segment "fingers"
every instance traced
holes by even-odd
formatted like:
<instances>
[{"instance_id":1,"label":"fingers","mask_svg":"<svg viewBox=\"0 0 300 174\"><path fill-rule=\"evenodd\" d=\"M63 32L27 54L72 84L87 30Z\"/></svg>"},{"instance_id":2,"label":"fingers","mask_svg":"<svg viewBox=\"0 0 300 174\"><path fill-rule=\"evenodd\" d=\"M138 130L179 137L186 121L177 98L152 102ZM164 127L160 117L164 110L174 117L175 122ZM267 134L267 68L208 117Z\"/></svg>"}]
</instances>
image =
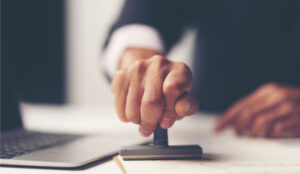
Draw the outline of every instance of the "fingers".
<instances>
[{"instance_id":1,"label":"fingers","mask_svg":"<svg viewBox=\"0 0 300 174\"><path fill-rule=\"evenodd\" d=\"M178 115L175 110L175 106L176 100L186 92L190 92L192 85L192 77L190 69L183 63L180 63L180 62L173 65L174 67L172 71L168 74L164 82L163 87L163 93L165 97L165 109L160 123L161 127L165 129L170 128L178 117ZM183 106L186 108L194 107L193 109L195 108L192 102L196 102L194 100L192 101L187 99L192 99L188 97L181 102L180 107L181 109L183 104L188 106ZM185 112L183 115L181 111L181 116L185 116L186 114Z\"/></svg>"},{"instance_id":2,"label":"fingers","mask_svg":"<svg viewBox=\"0 0 300 174\"><path fill-rule=\"evenodd\" d=\"M274 109L284 103L284 97L282 97L279 93L275 93L267 97L264 97L254 102L248 104L248 106L246 107L238 113L238 117L236 119L234 123L235 130L237 134L242 134L250 129L251 124L256 118L260 114L265 112L263 111L266 111Z\"/></svg>"},{"instance_id":3,"label":"fingers","mask_svg":"<svg viewBox=\"0 0 300 174\"><path fill-rule=\"evenodd\" d=\"M254 95L250 95L238 101L225 112L218 121L216 126L215 129L216 132L219 132L223 130L230 125L234 123L236 118L238 117L240 112L244 110L244 111L248 112L248 110L244 108L249 107L250 103L255 103L259 101L260 99L264 97L265 93L263 92L259 92Z\"/></svg>"},{"instance_id":4,"label":"fingers","mask_svg":"<svg viewBox=\"0 0 300 174\"><path fill-rule=\"evenodd\" d=\"M251 126L250 132L250 136L256 136L265 137L269 136L271 130L273 125L277 122L287 118L291 116L292 109L292 105L289 103L285 103L275 108L265 111L259 115L258 115L256 121L255 119L253 123Z\"/></svg>"},{"instance_id":5,"label":"fingers","mask_svg":"<svg viewBox=\"0 0 300 174\"><path fill-rule=\"evenodd\" d=\"M124 122L128 122L128 120L126 117L125 110L127 93L129 84L128 80L124 71L118 71L115 76L111 85L111 90L114 95L114 102L117 114L120 120Z\"/></svg>"},{"instance_id":6,"label":"fingers","mask_svg":"<svg viewBox=\"0 0 300 174\"><path fill-rule=\"evenodd\" d=\"M165 101L164 102L164 97L162 92L163 76L164 71L156 71L156 73L151 74L147 74L147 78L145 84L144 93L142 97L141 110L141 121L139 130L142 135L145 136L150 136L155 129L164 111Z\"/></svg>"},{"instance_id":7,"label":"fingers","mask_svg":"<svg viewBox=\"0 0 300 174\"><path fill-rule=\"evenodd\" d=\"M273 126L270 132L269 137L276 138L282 138L286 137L287 138L296 137L300 137L300 106L296 113L295 111L294 115L285 120L279 121L273 125Z\"/></svg>"},{"instance_id":8,"label":"fingers","mask_svg":"<svg viewBox=\"0 0 300 174\"><path fill-rule=\"evenodd\" d=\"M258 112L259 113L284 101L286 96L283 92L278 92L279 86L272 83L269 83L259 88L253 93L235 103L231 108L222 115L217 124L215 128L217 132L221 131L230 125L235 125L236 133L241 134L243 130L249 129L249 122L254 119Z\"/></svg>"},{"instance_id":9,"label":"fingers","mask_svg":"<svg viewBox=\"0 0 300 174\"><path fill-rule=\"evenodd\" d=\"M143 84L143 78L145 70L145 67L144 62L136 62L135 65L132 66L131 71L132 76L129 87L126 102L126 106L125 113L127 120L133 123L138 124L140 123L140 111L141 101L144 89Z\"/></svg>"},{"instance_id":10,"label":"fingers","mask_svg":"<svg viewBox=\"0 0 300 174\"><path fill-rule=\"evenodd\" d=\"M184 118L182 117L192 115L194 114L198 111L199 107L199 105L195 98L188 93L184 93L176 102L175 106L175 110L177 114L177 119Z\"/></svg>"},{"instance_id":11,"label":"fingers","mask_svg":"<svg viewBox=\"0 0 300 174\"><path fill-rule=\"evenodd\" d=\"M117 73L114 78L111 86L111 90L115 97L115 106L119 117L122 121L127 122L129 121L140 125L139 130L143 136L150 136L160 122L161 127L166 129L172 126L176 119L180 119L188 115L194 114L198 109L198 105L195 99L187 93L191 90L192 84L192 75L190 70L184 63L178 62L172 62L161 56L154 56L145 60L136 60L133 64L129 64Z\"/></svg>"},{"instance_id":12,"label":"fingers","mask_svg":"<svg viewBox=\"0 0 300 174\"><path fill-rule=\"evenodd\" d=\"M218 132L221 131L234 122L240 111L249 105L249 103L255 102L259 100L265 95L263 92L258 92L260 93L256 93L256 95L250 95L238 101L224 113L218 121L216 126L214 130Z\"/></svg>"},{"instance_id":13,"label":"fingers","mask_svg":"<svg viewBox=\"0 0 300 174\"><path fill-rule=\"evenodd\" d=\"M274 137L278 138L283 137L291 137L300 136L300 109L296 109L300 107L300 89L290 88L270 83L260 88L246 98L239 101L224 114L216 127L216 130L219 131L229 126L233 126L237 134L246 134L250 136L263 137Z\"/></svg>"},{"instance_id":14,"label":"fingers","mask_svg":"<svg viewBox=\"0 0 300 174\"><path fill-rule=\"evenodd\" d=\"M300 122L299 120L295 120L295 116L294 118L290 119L280 122L276 123L273 127L270 132L269 137L274 138L287 138L296 137L300 137L300 130L299 128Z\"/></svg>"}]
</instances>

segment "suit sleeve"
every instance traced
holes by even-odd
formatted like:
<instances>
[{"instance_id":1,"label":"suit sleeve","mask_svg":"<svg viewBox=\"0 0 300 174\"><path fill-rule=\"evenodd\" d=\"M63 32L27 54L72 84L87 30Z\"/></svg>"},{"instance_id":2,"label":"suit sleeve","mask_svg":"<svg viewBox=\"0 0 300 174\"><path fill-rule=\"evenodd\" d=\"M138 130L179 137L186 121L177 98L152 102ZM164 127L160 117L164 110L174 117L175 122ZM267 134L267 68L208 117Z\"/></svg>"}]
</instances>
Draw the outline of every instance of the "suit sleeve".
<instances>
[{"instance_id":1,"label":"suit sleeve","mask_svg":"<svg viewBox=\"0 0 300 174\"><path fill-rule=\"evenodd\" d=\"M189 7L189 3L186 1L170 0L127 0L124 4L123 8L118 19L114 25L113 25L105 45L107 45L109 41L111 34L117 29L125 25L132 24L138 24L147 25L154 28L159 31L163 41L165 51L167 52L171 47L181 36L182 32L187 24L188 24L190 19L188 15Z\"/></svg>"}]
</instances>

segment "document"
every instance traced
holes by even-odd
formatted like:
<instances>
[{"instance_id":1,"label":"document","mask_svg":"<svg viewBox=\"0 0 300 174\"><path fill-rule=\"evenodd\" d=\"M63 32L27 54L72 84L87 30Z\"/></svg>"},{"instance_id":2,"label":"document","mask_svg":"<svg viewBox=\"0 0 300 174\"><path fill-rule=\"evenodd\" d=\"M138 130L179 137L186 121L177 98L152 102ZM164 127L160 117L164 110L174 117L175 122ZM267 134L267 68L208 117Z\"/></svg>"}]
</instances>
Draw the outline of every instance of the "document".
<instances>
[{"instance_id":1,"label":"document","mask_svg":"<svg viewBox=\"0 0 300 174\"><path fill-rule=\"evenodd\" d=\"M181 121L176 122L174 126L169 131L169 143L172 145L178 145L199 144L203 149L203 158L199 160L169 160L123 161L120 156L116 157L114 160L120 168L123 173L130 174L150 174L157 173L172 174L179 173L196 174L200 173L211 174L281 174L300 174L300 138L292 139L270 139L260 138L242 137L236 136L232 130L228 130L222 133L218 134L213 133L213 127L217 118L216 116L204 114L199 114L185 119Z\"/></svg>"}]
</instances>

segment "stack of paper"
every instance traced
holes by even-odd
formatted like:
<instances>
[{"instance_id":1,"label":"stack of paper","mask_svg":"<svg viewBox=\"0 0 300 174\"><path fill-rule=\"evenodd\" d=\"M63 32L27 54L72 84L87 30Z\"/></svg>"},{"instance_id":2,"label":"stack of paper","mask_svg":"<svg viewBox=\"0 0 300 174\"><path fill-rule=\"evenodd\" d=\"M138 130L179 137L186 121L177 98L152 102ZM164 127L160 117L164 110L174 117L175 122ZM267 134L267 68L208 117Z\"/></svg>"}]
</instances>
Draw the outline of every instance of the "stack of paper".
<instances>
[{"instance_id":1,"label":"stack of paper","mask_svg":"<svg viewBox=\"0 0 300 174\"><path fill-rule=\"evenodd\" d=\"M115 158L115 160L125 174L136 174L173 173L187 173L191 174L195 173L216 174L220 173L237 174L245 173L266 174L272 173L279 174L300 174L300 139L275 139L253 138L235 136L233 132L229 130L219 135L214 134L212 130L216 117L202 115L198 116L194 116L178 122L174 127L169 130L169 141L171 145L188 144L198 144L203 147L204 155L202 160L176 160L140 161L124 161L119 157Z\"/></svg>"}]
</instances>

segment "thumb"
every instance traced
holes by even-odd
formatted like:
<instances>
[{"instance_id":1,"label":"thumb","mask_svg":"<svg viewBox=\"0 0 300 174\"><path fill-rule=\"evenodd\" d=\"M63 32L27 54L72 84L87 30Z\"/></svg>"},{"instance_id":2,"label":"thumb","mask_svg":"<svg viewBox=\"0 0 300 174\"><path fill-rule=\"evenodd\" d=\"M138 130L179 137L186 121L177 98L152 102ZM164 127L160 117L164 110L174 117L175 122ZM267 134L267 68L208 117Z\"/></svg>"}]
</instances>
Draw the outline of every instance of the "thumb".
<instances>
[{"instance_id":1,"label":"thumb","mask_svg":"<svg viewBox=\"0 0 300 174\"><path fill-rule=\"evenodd\" d=\"M175 110L178 116L180 117L189 116L194 114L198 111L199 107L199 105L195 98L191 95L188 93L184 93L183 95L178 98L175 104Z\"/></svg>"}]
</instances>

